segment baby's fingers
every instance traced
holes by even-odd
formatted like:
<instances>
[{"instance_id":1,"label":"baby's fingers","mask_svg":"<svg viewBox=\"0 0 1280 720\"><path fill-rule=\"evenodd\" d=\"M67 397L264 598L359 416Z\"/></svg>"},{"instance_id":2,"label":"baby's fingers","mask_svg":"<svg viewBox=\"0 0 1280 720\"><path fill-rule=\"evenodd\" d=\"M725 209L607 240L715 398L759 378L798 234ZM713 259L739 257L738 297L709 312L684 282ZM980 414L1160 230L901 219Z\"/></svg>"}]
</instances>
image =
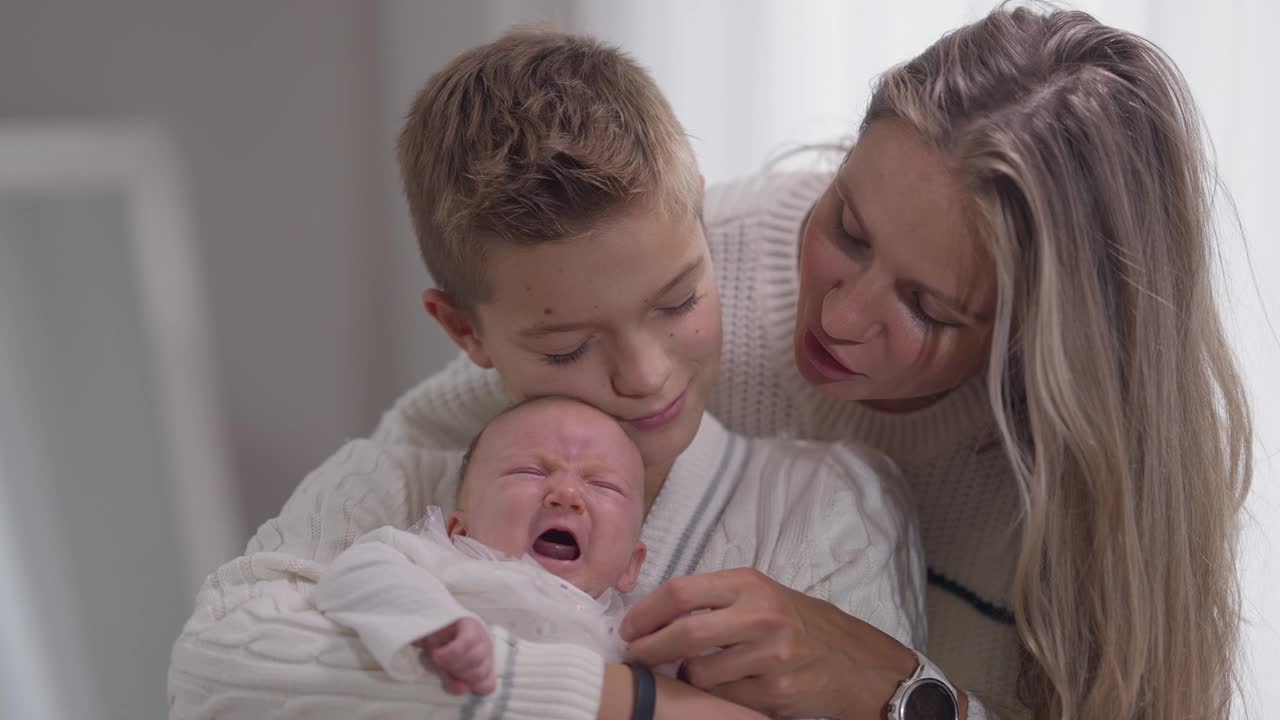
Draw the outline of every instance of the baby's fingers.
<instances>
[{"instance_id":1,"label":"baby's fingers","mask_svg":"<svg viewBox=\"0 0 1280 720\"><path fill-rule=\"evenodd\" d=\"M492 658L492 645L488 638L484 638L471 642L461 642L461 638L457 641L431 652L431 659L438 666L456 675L463 676L475 671Z\"/></svg>"},{"instance_id":2,"label":"baby's fingers","mask_svg":"<svg viewBox=\"0 0 1280 720\"><path fill-rule=\"evenodd\" d=\"M475 674L473 679L470 684L472 692L476 694L489 694L495 691L496 687L496 677L491 656L488 656Z\"/></svg>"},{"instance_id":3,"label":"baby's fingers","mask_svg":"<svg viewBox=\"0 0 1280 720\"><path fill-rule=\"evenodd\" d=\"M469 693L470 689L467 683L460 679L449 674L446 674L442 677L445 690L450 694L456 695Z\"/></svg>"}]
</instances>

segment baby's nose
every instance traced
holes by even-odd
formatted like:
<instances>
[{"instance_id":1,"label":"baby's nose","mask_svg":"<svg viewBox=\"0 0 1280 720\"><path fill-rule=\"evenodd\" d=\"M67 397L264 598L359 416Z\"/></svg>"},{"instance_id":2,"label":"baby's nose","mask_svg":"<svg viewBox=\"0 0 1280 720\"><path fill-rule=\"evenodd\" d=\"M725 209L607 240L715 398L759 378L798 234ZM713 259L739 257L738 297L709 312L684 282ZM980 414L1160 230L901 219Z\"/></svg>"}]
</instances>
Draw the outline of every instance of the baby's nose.
<instances>
[{"instance_id":1,"label":"baby's nose","mask_svg":"<svg viewBox=\"0 0 1280 720\"><path fill-rule=\"evenodd\" d=\"M550 489L544 497L544 508L549 510L556 509L566 509L578 513L582 513L584 509L581 495L576 488L567 484L560 484Z\"/></svg>"}]
</instances>

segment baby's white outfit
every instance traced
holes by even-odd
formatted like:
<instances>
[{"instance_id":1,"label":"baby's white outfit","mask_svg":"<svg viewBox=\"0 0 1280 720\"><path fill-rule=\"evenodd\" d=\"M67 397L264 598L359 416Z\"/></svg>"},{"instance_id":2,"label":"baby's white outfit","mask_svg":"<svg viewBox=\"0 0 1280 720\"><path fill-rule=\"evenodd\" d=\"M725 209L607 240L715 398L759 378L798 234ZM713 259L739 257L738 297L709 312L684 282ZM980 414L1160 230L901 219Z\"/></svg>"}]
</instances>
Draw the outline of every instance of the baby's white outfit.
<instances>
[{"instance_id":1,"label":"baby's white outfit","mask_svg":"<svg viewBox=\"0 0 1280 720\"><path fill-rule=\"evenodd\" d=\"M396 680L417 681L428 676L412 643L464 617L475 617L489 626L500 626L522 640L573 643L597 652L609 663L621 662L624 644L616 633L627 608L620 593L610 588L597 599L546 570L532 557L511 558L465 536L449 538L442 510L432 505L421 520L406 531L387 526L365 534L334 560L311 596L317 608L338 624L351 628L385 671Z\"/></svg>"}]
</instances>

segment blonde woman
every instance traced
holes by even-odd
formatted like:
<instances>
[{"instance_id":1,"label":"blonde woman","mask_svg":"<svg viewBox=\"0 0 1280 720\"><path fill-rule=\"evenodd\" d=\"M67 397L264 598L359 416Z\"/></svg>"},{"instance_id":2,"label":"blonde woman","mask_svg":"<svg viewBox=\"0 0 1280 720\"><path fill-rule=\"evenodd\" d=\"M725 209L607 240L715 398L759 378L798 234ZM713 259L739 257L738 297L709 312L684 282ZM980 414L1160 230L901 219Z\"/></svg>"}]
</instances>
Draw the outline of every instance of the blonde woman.
<instances>
[{"instance_id":1,"label":"blonde woman","mask_svg":"<svg viewBox=\"0 0 1280 720\"><path fill-rule=\"evenodd\" d=\"M856 143L834 177L760 177L708 193L706 220L722 290L726 351L712 412L746 434L858 439L884 449L903 467L919 508L928 565L929 657L959 690L960 717L1139 718L1224 718L1230 714L1239 621L1236 563L1239 511L1251 477L1251 425L1244 392L1228 348L1212 289L1211 181L1194 104L1174 63L1143 38L1103 25L1083 13L999 8L880 77ZM847 649L819 669L788 671L787 661L751 670L775 679L771 694L758 686L727 695L746 703L785 708L787 692L828 693L848 703L873 667L891 667L903 649L857 658L865 632L854 622L818 625L814 614L784 613L796 638L778 658L806 657L834 644ZM660 591L632 612L645 632L673 619L675 610L715 605L710 577L701 593L685 584L678 600ZM687 657L727 640L694 617L668 639L645 659ZM761 588L756 598L790 597ZM821 641L804 631L823 626Z\"/></svg>"}]
</instances>

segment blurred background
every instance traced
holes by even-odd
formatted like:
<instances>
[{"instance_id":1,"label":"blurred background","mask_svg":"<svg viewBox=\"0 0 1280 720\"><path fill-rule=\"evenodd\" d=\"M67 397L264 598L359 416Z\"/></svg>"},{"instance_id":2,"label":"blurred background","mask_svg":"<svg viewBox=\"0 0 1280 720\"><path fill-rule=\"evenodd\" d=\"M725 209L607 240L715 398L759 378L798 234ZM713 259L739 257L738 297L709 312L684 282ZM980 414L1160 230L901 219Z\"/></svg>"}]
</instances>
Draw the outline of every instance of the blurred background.
<instances>
[{"instance_id":1,"label":"blurred background","mask_svg":"<svg viewBox=\"0 0 1280 720\"><path fill-rule=\"evenodd\" d=\"M429 281L417 256L393 161L393 140L412 94L449 58L519 22L590 32L622 45L650 69L688 129L709 184L757 171L788 148L847 137L856 125L874 75L991 8L991 1L692 1L244 2L0 0L0 718L164 718L167 654L205 574L240 551L255 527L276 512L296 484L346 439L366 434L396 396L450 359L453 350L420 309L419 294ZM1182 66L1205 115L1222 177L1239 215L1222 214L1222 281L1234 343L1247 375L1256 414L1259 462L1243 559L1251 716L1280 705L1280 686L1264 681L1280 670L1275 538L1280 537L1280 372L1279 222L1272 210L1280 148L1275 132L1279 60L1264 48L1264 31L1280 26L1280 10L1262 0L1101 0L1073 5L1158 42Z\"/></svg>"}]
</instances>

